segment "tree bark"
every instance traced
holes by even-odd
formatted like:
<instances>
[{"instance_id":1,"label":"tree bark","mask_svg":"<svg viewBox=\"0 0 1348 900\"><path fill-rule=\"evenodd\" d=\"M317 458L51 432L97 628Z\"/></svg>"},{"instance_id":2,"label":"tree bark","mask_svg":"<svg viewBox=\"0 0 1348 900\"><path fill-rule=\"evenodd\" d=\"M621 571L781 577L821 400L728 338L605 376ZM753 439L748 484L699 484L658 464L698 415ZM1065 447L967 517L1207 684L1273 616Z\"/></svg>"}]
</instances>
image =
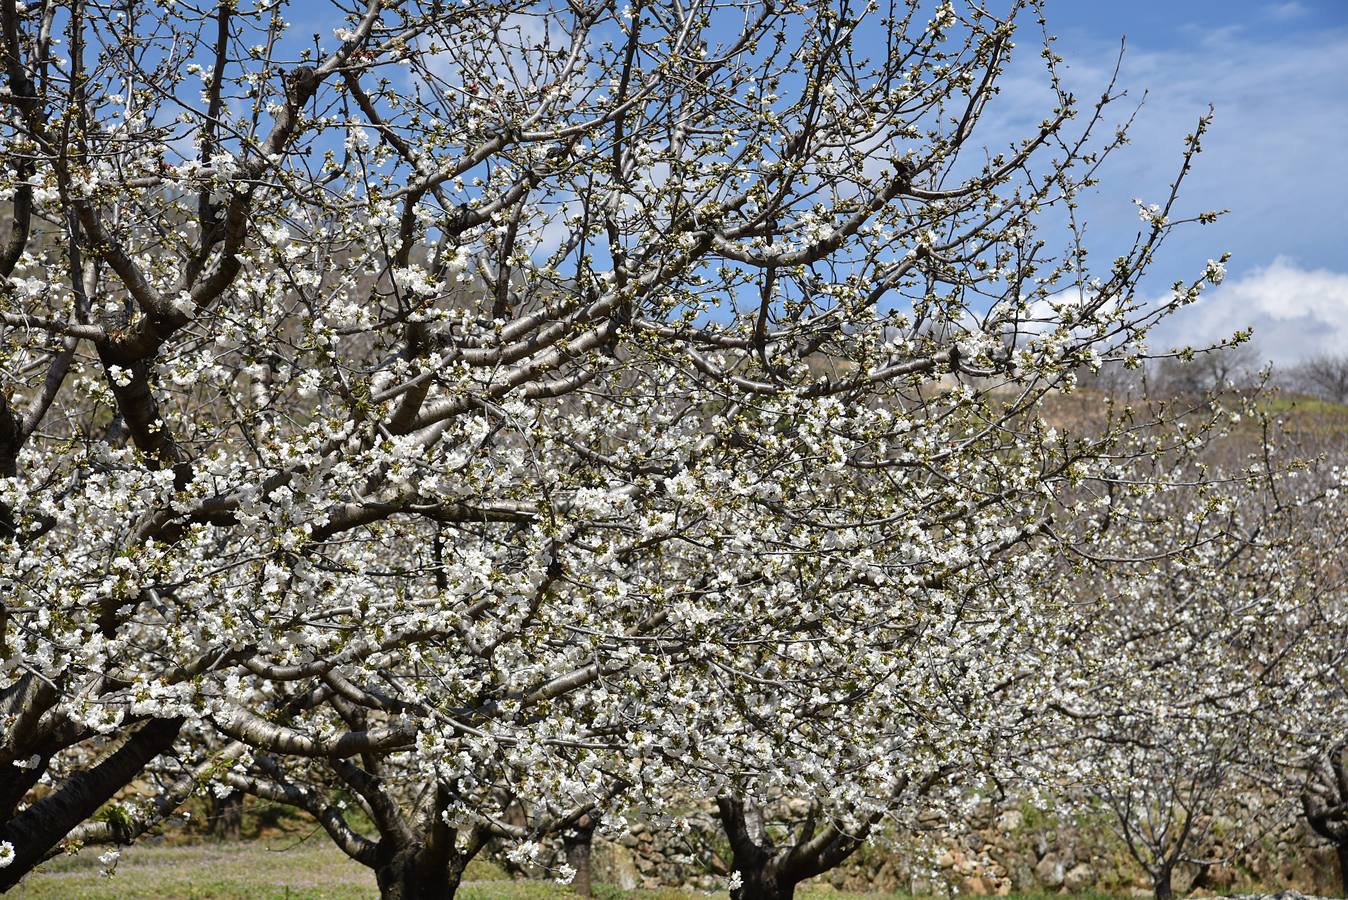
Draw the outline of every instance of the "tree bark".
<instances>
[{"instance_id":1,"label":"tree bark","mask_svg":"<svg viewBox=\"0 0 1348 900\"><path fill-rule=\"evenodd\" d=\"M862 846L880 817L877 813L850 830L845 830L835 823L820 822L817 808L796 831L792 843L781 846L776 845L764 826L760 814L741 797L724 796L717 799L719 816L732 851L731 869L740 876L740 887L730 893L733 900L791 900L798 884L839 866Z\"/></svg>"},{"instance_id":2,"label":"tree bark","mask_svg":"<svg viewBox=\"0 0 1348 900\"><path fill-rule=\"evenodd\" d=\"M572 890L579 896L588 897L592 895L592 880L591 857L593 835L595 826L590 816L585 816L578 822L576 827L562 835L568 865L574 869L575 874L571 883Z\"/></svg>"},{"instance_id":3,"label":"tree bark","mask_svg":"<svg viewBox=\"0 0 1348 900\"><path fill-rule=\"evenodd\" d=\"M9 820L0 824L0 839L13 844L15 856L10 865L0 870L0 892L13 886L42 861L61 840L133 780L152 759L171 748L183 724L183 718L149 720L119 747L92 768L79 771L66 780L53 792Z\"/></svg>"},{"instance_id":4,"label":"tree bark","mask_svg":"<svg viewBox=\"0 0 1348 900\"><path fill-rule=\"evenodd\" d=\"M793 900L796 882L784 874L775 859L757 860L741 860L738 853L733 863L734 869L741 877L741 886L730 893L732 900Z\"/></svg>"},{"instance_id":5,"label":"tree bark","mask_svg":"<svg viewBox=\"0 0 1348 900\"><path fill-rule=\"evenodd\" d=\"M452 900L457 892L466 864L464 857L456 852L449 853L438 859L420 843L391 849L386 855L382 850L388 842L380 841L381 853L375 869L376 879L382 900Z\"/></svg>"},{"instance_id":6,"label":"tree bark","mask_svg":"<svg viewBox=\"0 0 1348 900\"><path fill-rule=\"evenodd\" d=\"M1212 867L1212 863L1198 863L1198 870L1193 879L1188 886L1186 893L1191 893L1198 889L1207 889L1209 886L1209 879Z\"/></svg>"},{"instance_id":7,"label":"tree bark","mask_svg":"<svg viewBox=\"0 0 1348 900\"><path fill-rule=\"evenodd\" d=\"M235 790L222 797L217 797L212 794L209 832L213 837L224 840L237 840L241 837L244 794L239 790Z\"/></svg>"},{"instance_id":8,"label":"tree bark","mask_svg":"<svg viewBox=\"0 0 1348 900\"><path fill-rule=\"evenodd\" d=\"M729 893L733 900L792 900L797 879L790 876L785 870L783 854L778 852L754 812L745 801L737 797L718 797L718 811L732 851L732 871L739 875L740 885Z\"/></svg>"},{"instance_id":9,"label":"tree bark","mask_svg":"<svg viewBox=\"0 0 1348 900\"><path fill-rule=\"evenodd\" d=\"M1172 877L1172 871L1168 868L1162 868L1153 876L1153 887L1155 900L1172 900L1173 896Z\"/></svg>"},{"instance_id":10,"label":"tree bark","mask_svg":"<svg viewBox=\"0 0 1348 900\"><path fill-rule=\"evenodd\" d=\"M1335 841L1335 847L1340 879L1340 892L1341 896L1348 898L1348 841Z\"/></svg>"}]
</instances>

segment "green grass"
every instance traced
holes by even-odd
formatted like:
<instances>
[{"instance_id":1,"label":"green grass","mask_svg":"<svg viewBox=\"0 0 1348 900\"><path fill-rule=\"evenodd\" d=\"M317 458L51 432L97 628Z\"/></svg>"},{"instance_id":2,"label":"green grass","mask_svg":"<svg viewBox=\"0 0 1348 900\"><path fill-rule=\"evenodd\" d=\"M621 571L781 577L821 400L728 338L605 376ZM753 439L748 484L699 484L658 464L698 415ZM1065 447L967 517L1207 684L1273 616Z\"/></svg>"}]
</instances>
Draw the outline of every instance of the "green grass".
<instances>
[{"instance_id":1,"label":"green grass","mask_svg":"<svg viewBox=\"0 0 1348 900\"><path fill-rule=\"evenodd\" d=\"M1348 406L1314 397L1286 392L1280 392L1260 401L1260 407L1270 413L1299 413L1309 415L1327 415L1343 417L1348 415Z\"/></svg>"},{"instance_id":2,"label":"green grass","mask_svg":"<svg viewBox=\"0 0 1348 900\"><path fill-rule=\"evenodd\" d=\"M372 873L343 855L331 845L317 839L300 843L292 836L278 836L269 840L170 846L140 846L124 849L114 876L101 877L98 856L102 848L87 848L77 855L53 859L28 878L12 895L25 900L226 900L373 900L379 896ZM567 888L547 882L510 881L492 864L475 860L458 895L463 900L547 900L576 896ZM672 900L690 897L689 892L677 890L623 892L609 886L598 886L595 895L603 900ZM799 891L801 899L860 897L826 890Z\"/></svg>"},{"instance_id":3,"label":"green grass","mask_svg":"<svg viewBox=\"0 0 1348 900\"><path fill-rule=\"evenodd\" d=\"M270 840L170 846L139 846L125 849L113 877L99 875L98 848L89 848L77 855L51 860L20 885L11 895L28 900L293 900L375 900L378 896L372 872L346 858L333 845L316 840L297 842L294 837L280 836ZM469 866L468 877L457 895L462 900L558 900L576 895L568 888L542 881L510 881L491 863L476 861ZM596 900L681 900L704 893L675 889L623 892L609 885L598 885L595 891ZM825 886L798 889L797 900L913 900L905 895L842 893ZM1020 894L1006 900L1064 900L1060 895ZM1082 894L1072 900L1108 900L1104 894ZM710 895L725 900L725 892Z\"/></svg>"},{"instance_id":4,"label":"green grass","mask_svg":"<svg viewBox=\"0 0 1348 900\"><path fill-rule=\"evenodd\" d=\"M154 847L143 846L124 849L115 874L109 878L100 876L99 848L87 848L77 855L53 859L24 881L14 893L19 898L75 900L100 900L154 898L193 900L362 900L378 897L372 872L348 859L330 845L313 841L297 845L293 837L258 842Z\"/></svg>"}]
</instances>

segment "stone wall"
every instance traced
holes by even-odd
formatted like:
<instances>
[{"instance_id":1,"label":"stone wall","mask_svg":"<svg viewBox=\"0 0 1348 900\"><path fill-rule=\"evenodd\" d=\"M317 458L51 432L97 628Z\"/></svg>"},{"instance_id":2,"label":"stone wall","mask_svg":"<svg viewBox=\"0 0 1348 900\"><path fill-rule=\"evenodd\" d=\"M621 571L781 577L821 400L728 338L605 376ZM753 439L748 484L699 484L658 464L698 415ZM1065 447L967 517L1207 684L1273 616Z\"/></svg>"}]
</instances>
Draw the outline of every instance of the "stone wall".
<instances>
[{"instance_id":1,"label":"stone wall","mask_svg":"<svg viewBox=\"0 0 1348 900\"><path fill-rule=\"evenodd\" d=\"M919 827L907 835L889 835L859 852L850 862L817 880L846 891L897 890L926 895L1003 895L1013 892L1106 892L1120 895L1151 896L1148 881L1104 820L1062 822L1033 809L985 809L974 814L957 834L948 830L935 814L919 817ZM595 838L592 861L596 881L628 889L678 885L708 890L723 887L728 860L724 843L708 808L689 813L690 827L684 831L635 822L625 834ZM1196 896L1247 891L1273 885L1315 895L1338 895L1338 875L1332 851L1312 838L1300 823L1295 823L1205 871L1189 865L1176 873L1175 891Z\"/></svg>"}]
</instances>

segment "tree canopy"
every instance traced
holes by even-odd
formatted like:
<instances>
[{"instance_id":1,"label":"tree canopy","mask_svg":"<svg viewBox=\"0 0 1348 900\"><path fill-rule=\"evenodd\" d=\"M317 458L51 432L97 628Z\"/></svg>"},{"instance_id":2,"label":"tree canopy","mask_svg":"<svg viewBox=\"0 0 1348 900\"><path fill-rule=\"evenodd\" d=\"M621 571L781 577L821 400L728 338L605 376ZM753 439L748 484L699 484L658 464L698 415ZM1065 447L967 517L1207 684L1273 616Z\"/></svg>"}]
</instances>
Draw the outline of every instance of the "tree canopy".
<instances>
[{"instance_id":1,"label":"tree canopy","mask_svg":"<svg viewBox=\"0 0 1348 900\"><path fill-rule=\"evenodd\" d=\"M1177 197L1208 120L1177 147L1176 180L1130 244L1094 269L1073 211L1104 157L1125 142L1114 86L1085 109L1065 90L1047 37L1042 77L1056 99L1036 126L1002 146L982 136L1020 26L1038 7L843 3L335 3L313 40L282 3L0 3L6 85L0 134L11 223L0 251L4 384L0 394L0 714L0 837L14 853L0 880L8 886L65 842L130 841L208 783L303 807L394 896L444 896L483 841L500 837L521 849L589 814L661 806L676 792L718 798L733 833L736 807L787 790L817 804L817 827L776 857L745 831L735 870L751 896L775 896L856 844L871 824L953 769L976 781L992 756L1013 765L1065 657L1049 527L1082 479L1128 481L1123 461L1162 451L1131 410L1086 428L1049 420L1041 400L1073 390L1076 370L1143 359L1148 328L1223 275L1210 260L1159 304L1139 300L1138 282L1173 228L1215 215L1184 211ZM112 819L85 821L134 781L156 781L159 794ZM361 834L341 814L340 796L356 797L379 833Z\"/></svg>"}]
</instances>

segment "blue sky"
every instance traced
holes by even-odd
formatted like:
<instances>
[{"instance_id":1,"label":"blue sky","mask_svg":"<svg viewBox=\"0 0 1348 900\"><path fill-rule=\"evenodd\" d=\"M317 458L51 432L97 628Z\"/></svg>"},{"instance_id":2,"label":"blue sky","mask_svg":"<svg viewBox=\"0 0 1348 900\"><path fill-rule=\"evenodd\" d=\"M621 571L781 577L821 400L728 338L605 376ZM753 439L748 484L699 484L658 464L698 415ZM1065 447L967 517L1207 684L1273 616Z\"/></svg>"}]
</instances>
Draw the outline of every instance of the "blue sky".
<instances>
[{"instance_id":1,"label":"blue sky","mask_svg":"<svg viewBox=\"0 0 1348 900\"><path fill-rule=\"evenodd\" d=\"M1083 98L1094 98L1113 64L1122 37L1128 38L1120 80L1134 102L1147 93L1128 147L1110 164L1088 209L1098 259L1108 260L1110 248L1137 229L1131 197L1159 201L1175 166L1182 139L1211 102L1217 117L1183 195L1185 210L1226 208L1232 212L1214 225L1178 232L1145 288L1160 296L1172 279L1194 275L1207 258L1231 251L1228 281L1165 326L1152 344L1198 344L1252 325L1261 355L1284 365L1314 353L1348 353L1348 0L1272 2L1048 0L1046 13L1068 67L1068 84ZM1033 103L1036 91L1008 92L1007 104ZM1034 43L1027 33L1019 46L1027 49Z\"/></svg>"},{"instance_id":2,"label":"blue sky","mask_svg":"<svg viewBox=\"0 0 1348 900\"><path fill-rule=\"evenodd\" d=\"M1178 229L1141 289L1148 298L1163 297L1174 280L1197 278L1208 259L1231 252L1227 280L1198 303L1165 322L1152 341L1153 348L1207 344L1252 326L1261 355L1283 366L1317 353L1348 354L1348 0L1045 0L1046 19L1066 62L1065 82L1088 107L1100 93L1127 37L1119 85L1129 92L1112 114L1117 122L1145 95L1127 146L1105 165L1099 186L1083 205L1095 269L1107 271L1111 260L1131 243L1139 225L1133 198L1162 202L1177 167L1185 136L1212 103L1216 120L1180 201L1181 216L1219 208L1231 211L1215 224ZM1025 15L1014 61L977 137L1000 149L1032 132L1053 106L1037 51L1039 36L1032 15ZM300 35L307 35L318 8L330 15L330 6L295 0L288 9ZM1062 246L1067 235L1044 234L1051 246Z\"/></svg>"}]
</instances>

